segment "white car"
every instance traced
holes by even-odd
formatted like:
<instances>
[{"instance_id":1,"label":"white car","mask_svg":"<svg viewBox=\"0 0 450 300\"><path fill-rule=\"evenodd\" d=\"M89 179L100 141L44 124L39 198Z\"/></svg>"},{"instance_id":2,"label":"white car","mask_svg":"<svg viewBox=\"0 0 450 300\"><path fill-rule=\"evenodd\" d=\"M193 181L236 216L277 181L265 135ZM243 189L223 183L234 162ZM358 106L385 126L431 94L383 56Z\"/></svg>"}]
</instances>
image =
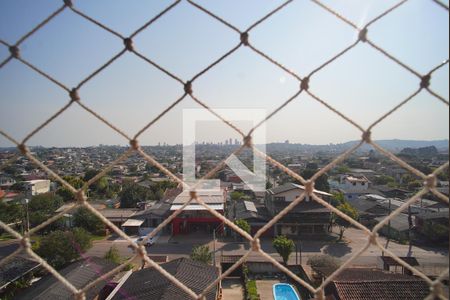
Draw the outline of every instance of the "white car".
<instances>
[{"instance_id":1,"label":"white car","mask_svg":"<svg viewBox=\"0 0 450 300\"><path fill-rule=\"evenodd\" d=\"M154 244L156 240L155 237L153 237L148 239L147 238L145 245L145 246L149 247L153 245ZM147 236L142 236L140 237L135 241L139 244L143 242L146 237Z\"/></svg>"}]
</instances>

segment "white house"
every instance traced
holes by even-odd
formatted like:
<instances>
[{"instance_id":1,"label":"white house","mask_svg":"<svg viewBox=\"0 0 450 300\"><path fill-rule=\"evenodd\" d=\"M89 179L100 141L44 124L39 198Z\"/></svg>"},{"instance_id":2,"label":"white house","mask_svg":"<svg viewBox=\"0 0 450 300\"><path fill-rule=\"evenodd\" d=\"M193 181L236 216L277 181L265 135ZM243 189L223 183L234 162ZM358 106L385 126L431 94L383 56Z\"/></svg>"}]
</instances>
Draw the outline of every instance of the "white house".
<instances>
[{"instance_id":1,"label":"white house","mask_svg":"<svg viewBox=\"0 0 450 300\"><path fill-rule=\"evenodd\" d=\"M8 177L0 177L0 187L3 188L7 188L5 189L9 188L17 182L12 178Z\"/></svg>"},{"instance_id":2,"label":"white house","mask_svg":"<svg viewBox=\"0 0 450 300\"><path fill-rule=\"evenodd\" d=\"M24 182L25 188L27 192L30 196L33 196L43 194L50 192L51 181L49 180L32 180L30 181L26 181Z\"/></svg>"},{"instance_id":3,"label":"white house","mask_svg":"<svg viewBox=\"0 0 450 300\"><path fill-rule=\"evenodd\" d=\"M369 189L370 181L363 175L344 175L340 177L340 179L339 188L346 191L347 192L361 192L366 191Z\"/></svg>"},{"instance_id":4,"label":"white house","mask_svg":"<svg viewBox=\"0 0 450 300\"><path fill-rule=\"evenodd\" d=\"M339 191L343 193L346 200L356 199L361 196L369 194L379 194L381 193L371 188L371 182L363 175L358 175L354 174L352 175L342 175L339 180L339 182L334 182L334 184L330 184L334 189Z\"/></svg>"}]
</instances>

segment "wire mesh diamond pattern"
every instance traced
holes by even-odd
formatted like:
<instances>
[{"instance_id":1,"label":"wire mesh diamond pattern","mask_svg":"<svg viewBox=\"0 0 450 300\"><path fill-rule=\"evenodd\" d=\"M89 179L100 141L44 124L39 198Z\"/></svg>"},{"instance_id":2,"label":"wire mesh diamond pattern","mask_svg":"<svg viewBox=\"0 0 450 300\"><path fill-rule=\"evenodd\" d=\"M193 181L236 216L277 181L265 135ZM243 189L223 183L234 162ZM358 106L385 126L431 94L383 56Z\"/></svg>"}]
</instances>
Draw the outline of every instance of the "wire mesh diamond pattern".
<instances>
[{"instance_id":1,"label":"wire mesh diamond pattern","mask_svg":"<svg viewBox=\"0 0 450 300\"><path fill-rule=\"evenodd\" d=\"M410 0L401 1L361 27L319 0L309 0L322 9L324 14L330 14L335 17L337 22L343 22L354 30L358 35L357 40L313 70L310 74L302 76L296 73L253 45L251 41L251 31L280 11L288 9L291 3L298 0L288 0L264 16L245 30L240 29L206 8L191 0L185 2L210 17L212 22L218 22L236 32L237 39L236 44L215 61L189 80L184 80L137 50L133 43L133 39L178 6L183 0L175 1L128 36L123 35L79 10L71 0L64 0L60 7L22 37L15 44L10 44L0 39L0 45L9 49L9 56L0 63L0 69L15 59L68 93L68 103L19 142L0 128L0 134L18 147L20 153L76 195L76 203L23 235L0 221L0 227L21 241L20 248L0 261L0 265L6 264L20 252L25 251L71 291L76 299L84 299L87 290L101 281L112 276L125 268L128 262L140 257L193 299L203 299L207 292L245 261L251 253L257 252L315 295L317 299L324 299L324 287L371 246L375 245L399 263L427 282L430 287L429 299L446 299L442 291L442 281L448 278L448 269L433 282L421 272L408 264L382 245L378 239L378 231L392 219L406 209L423 195L430 192L447 204L450 200L436 189L437 175L450 167L448 162L430 174L425 174L410 165L392 153L384 149L372 140L371 133L374 128L421 93L427 93L448 106L450 102L431 88L431 79L434 73L448 64L448 59L425 74L419 73L370 39L370 29L386 16L399 9ZM194 201L205 207L208 211L251 243L251 248L243 257L198 295L150 259L144 246L133 242L130 237L100 214L89 202L84 192L93 184L119 163L128 157L133 153L137 153L183 187L190 190L190 200L157 227L147 238L153 237L182 212L185 207ZM283 210L253 236L239 228L231 221L207 205L196 193L197 186L190 186L172 173L154 158L143 151L139 144L139 137L176 106L189 97L210 112L240 135L245 143L232 154L238 154L246 148L250 148L269 163L305 185L305 191L290 205ZM261 249L259 238L268 229L292 209L308 196L368 235L366 245L355 254L317 288L312 287ZM362 132L361 141L320 170L308 181L268 155L259 151L252 143L252 133L302 94L306 94ZM317 179L347 158L365 143L371 145L382 154L423 180L423 187L420 191L371 230L341 212L314 193L314 184ZM362 43L370 46L386 58L417 77L417 89L366 129L328 103L310 89L310 83L316 74L323 71L331 64ZM217 113L195 95L195 82L242 47L246 47L297 80L299 84L298 91L251 130L247 134ZM81 289L76 288L43 259L32 250L29 239L31 234L54 222L77 207L85 207L99 218L118 235L126 240L137 251L134 257ZM84 103L80 92L84 85L121 58L126 53L131 53L160 71L180 84L180 96L155 118L131 137ZM26 145L31 138L73 105L77 105L118 133L130 143L130 148L121 156L88 182L81 189L76 189L35 157ZM64 11L70 11L86 21L95 25L118 38L123 45L123 49L103 64L72 89L50 74L21 57L20 48L32 36ZM226 159L202 178L211 178L225 166ZM447 5L438 0L429 0L448 12ZM18 157L12 157L1 168L13 163Z\"/></svg>"}]
</instances>

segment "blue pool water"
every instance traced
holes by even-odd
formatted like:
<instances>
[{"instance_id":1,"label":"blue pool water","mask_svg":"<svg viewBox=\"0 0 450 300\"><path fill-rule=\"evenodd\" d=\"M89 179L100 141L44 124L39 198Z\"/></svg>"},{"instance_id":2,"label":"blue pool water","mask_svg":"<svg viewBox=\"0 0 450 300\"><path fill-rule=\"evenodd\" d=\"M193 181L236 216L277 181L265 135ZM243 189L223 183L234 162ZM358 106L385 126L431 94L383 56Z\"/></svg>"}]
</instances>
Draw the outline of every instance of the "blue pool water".
<instances>
[{"instance_id":1,"label":"blue pool water","mask_svg":"<svg viewBox=\"0 0 450 300\"><path fill-rule=\"evenodd\" d=\"M273 292L275 300L301 300L300 298L292 286L288 284L275 284L273 287Z\"/></svg>"}]
</instances>

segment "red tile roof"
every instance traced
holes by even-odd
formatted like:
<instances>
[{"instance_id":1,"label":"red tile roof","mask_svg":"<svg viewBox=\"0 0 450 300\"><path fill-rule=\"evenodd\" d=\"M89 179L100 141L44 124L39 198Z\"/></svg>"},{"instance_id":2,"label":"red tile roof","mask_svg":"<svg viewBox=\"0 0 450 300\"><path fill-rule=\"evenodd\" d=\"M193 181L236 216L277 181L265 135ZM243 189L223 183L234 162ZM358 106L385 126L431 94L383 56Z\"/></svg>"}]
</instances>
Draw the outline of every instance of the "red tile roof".
<instances>
[{"instance_id":1,"label":"red tile roof","mask_svg":"<svg viewBox=\"0 0 450 300\"><path fill-rule=\"evenodd\" d=\"M427 283L420 278L413 276L390 273L377 269L346 269L334 279L329 289L334 295L336 299L347 300L374 299L393 300L400 300L404 299L413 300L421 300L427 297L430 293L430 289Z\"/></svg>"}]
</instances>

